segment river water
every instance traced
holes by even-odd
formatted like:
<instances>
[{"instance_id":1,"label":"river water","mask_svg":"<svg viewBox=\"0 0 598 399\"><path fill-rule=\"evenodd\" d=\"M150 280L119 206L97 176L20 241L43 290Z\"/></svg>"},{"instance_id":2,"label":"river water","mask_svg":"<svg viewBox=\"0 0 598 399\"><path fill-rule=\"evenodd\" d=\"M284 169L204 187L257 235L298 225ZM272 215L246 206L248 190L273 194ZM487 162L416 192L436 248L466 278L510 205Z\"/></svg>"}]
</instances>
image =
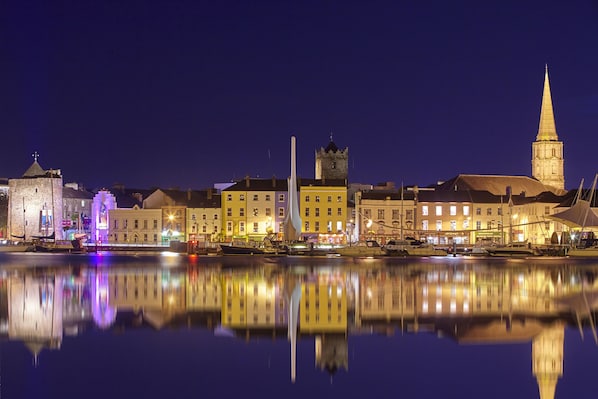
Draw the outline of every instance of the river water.
<instances>
[{"instance_id":1,"label":"river water","mask_svg":"<svg viewBox=\"0 0 598 399\"><path fill-rule=\"evenodd\" d=\"M595 322L598 303L598 262L562 258L510 259L481 259L461 257L368 259L289 257L203 257L180 255L107 254L64 255L34 254L0 254L0 398L143 398L180 397L273 398L388 397L421 398L596 398L595 372L598 368L598 349Z\"/></svg>"}]
</instances>

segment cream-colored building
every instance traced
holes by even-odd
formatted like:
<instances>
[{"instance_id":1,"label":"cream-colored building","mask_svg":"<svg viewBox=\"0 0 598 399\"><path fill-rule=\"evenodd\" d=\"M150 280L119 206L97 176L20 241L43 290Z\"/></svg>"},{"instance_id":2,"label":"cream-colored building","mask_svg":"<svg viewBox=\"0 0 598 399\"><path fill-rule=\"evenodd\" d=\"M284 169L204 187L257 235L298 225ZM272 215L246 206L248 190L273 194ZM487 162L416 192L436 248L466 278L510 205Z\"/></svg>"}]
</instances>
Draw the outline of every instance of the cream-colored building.
<instances>
[{"instance_id":1,"label":"cream-colored building","mask_svg":"<svg viewBox=\"0 0 598 399\"><path fill-rule=\"evenodd\" d=\"M136 204L133 208L129 209L118 208L109 210L109 227L108 242L115 244L157 245L162 242L162 209L141 209Z\"/></svg>"}]
</instances>

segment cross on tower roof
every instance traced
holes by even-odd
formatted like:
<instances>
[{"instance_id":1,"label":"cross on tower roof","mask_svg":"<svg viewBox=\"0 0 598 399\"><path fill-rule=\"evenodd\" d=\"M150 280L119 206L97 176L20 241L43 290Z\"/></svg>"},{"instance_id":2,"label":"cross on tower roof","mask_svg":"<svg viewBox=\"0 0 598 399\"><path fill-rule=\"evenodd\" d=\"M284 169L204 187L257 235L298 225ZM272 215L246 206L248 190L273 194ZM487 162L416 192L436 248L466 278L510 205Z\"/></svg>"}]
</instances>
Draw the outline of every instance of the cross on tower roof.
<instances>
[{"instance_id":1,"label":"cross on tower roof","mask_svg":"<svg viewBox=\"0 0 598 399\"><path fill-rule=\"evenodd\" d=\"M39 157L39 153L36 151L34 151L34 153L32 155L34 159L34 160L36 163Z\"/></svg>"}]
</instances>

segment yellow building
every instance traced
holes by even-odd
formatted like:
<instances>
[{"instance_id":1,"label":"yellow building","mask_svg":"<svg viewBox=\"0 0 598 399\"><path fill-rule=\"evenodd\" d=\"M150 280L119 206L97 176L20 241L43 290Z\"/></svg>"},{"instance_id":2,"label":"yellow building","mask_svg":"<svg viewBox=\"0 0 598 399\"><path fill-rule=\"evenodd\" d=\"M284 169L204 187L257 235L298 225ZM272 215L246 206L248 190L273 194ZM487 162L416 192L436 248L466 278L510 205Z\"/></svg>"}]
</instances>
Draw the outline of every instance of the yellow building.
<instances>
[{"instance_id":1,"label":"yellow building","mask_svg":"<svg viewBox=\"0 0 598 399\"><path fill-rule=\"evenodd\" d=\"M346 180L300 179L299 184L299 203L300 215L303 222L302 233L303 237L317 237L319 242L344 243L347 238L347 187Z\"/></svg>"},{"instance_id":2,"label":"yellow building","mask_svg":"<svg viewBox=\"0 0 598 399\"><path fill-rule=\"evenodd\" d=\"M283 231L282 224L286 214L288 185L286 179L252 179L248 177L221 191L222 209L222 231L221 235L223 241L233 241L237 240L244 241L250 240L255 241L261 241L267 236L275 236L279 238Z\"/></svg>"}]
</instances>

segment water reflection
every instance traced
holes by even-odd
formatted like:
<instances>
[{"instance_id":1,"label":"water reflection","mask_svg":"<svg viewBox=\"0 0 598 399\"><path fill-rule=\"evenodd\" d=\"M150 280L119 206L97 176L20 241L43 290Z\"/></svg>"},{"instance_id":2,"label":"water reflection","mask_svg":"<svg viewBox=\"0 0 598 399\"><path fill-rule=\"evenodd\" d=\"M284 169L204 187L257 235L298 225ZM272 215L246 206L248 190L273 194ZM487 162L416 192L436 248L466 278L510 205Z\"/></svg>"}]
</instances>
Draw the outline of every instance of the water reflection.
<instances>
[{"instance_id":1,"label":"water reflection","mask_svg":"<svg viewBox=\"0 0 598 399\"><path fill-rule=\"evenodd\" d=\"M331 373L349 369L348 339L356 334L410 334L433 333L465 344L532 343L531 371L537 381L540 398L554 398L556 386L563 373L565 327L572 326L584 337L588 332L597 343L595 313L598 303L597 264L572 262L564 259L543 264L527 261L450 259L394 260L296 259L164 257L114 257L106 256L74 257L47 255L43 257L22 255L2 258L0 262L0 334L6 339L22 342L31 352L36 364L41 350L60 350L63 335L76 336L91 328L124 332L149 326L154 329L199 327L210 329L216 334L251 341L260 337L285 337L290 345L290 381L296 380L297 340L302 337L314 337L316 366Z\"/></svg>"}]
</instances>

